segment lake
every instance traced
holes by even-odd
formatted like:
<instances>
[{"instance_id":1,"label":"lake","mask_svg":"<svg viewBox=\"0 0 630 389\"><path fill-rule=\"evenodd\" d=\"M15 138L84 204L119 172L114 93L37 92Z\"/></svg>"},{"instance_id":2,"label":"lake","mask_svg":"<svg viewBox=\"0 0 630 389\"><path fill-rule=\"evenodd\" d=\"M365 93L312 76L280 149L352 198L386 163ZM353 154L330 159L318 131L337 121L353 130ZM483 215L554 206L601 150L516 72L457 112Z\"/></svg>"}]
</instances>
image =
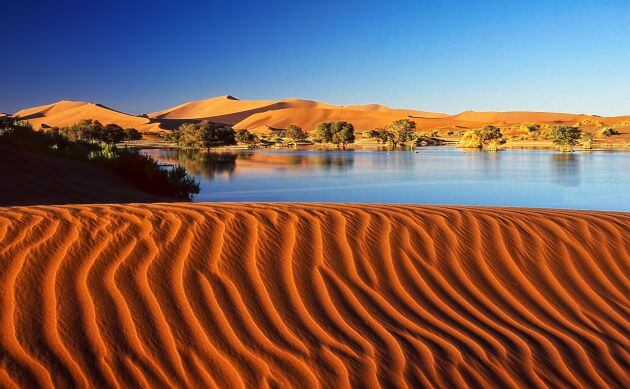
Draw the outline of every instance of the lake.
<instances>
[{"instance_id":1,"label":"lake","mask_svg":"<svg viewBox=\"0 0 630 389\"><path fill-rule=\"evenodd\" d=\"M361 150L343 151L261 149L218 153L195 152L172 149L147 149L141 151L165 164L181 164L200 180L201 191L194 201L235 201L252 202L273 201L296 202L355 202L513 206L630 211L630 152L609 150L566 153L543 149L503 150L498 152L466 151L453 147L419 147L418 152Z\"/></svg>"}]
</instances>

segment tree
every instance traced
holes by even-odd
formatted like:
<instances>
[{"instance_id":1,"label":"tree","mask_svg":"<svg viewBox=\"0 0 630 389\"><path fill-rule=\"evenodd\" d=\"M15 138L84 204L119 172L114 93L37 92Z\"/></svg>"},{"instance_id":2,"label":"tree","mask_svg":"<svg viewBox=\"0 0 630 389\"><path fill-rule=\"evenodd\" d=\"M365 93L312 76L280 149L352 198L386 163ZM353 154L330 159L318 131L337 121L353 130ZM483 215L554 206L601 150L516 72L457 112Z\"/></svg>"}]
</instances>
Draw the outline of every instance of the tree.
<instances>
[{"instance_id":1,"label":"tree","mask_svg":"<svg viewBox=\"0 0 630 389\"><path fill-rule=\"evenodd\" d=\"M235 137L236 141L240 143L245 143L243 144L251 145L257 143L258 143L259 140L257 136L246 129L241 129L236 132Z\"/></svg>"},{"instance_id":2,"label":"tree","mask_svg":"<svg viewBox=\"0 0 630 389\"><path fill-rule=\"evenodd\" d=\"M305 140L309 137L307 132L302 130L302 128L296 125L292 124L288 126L286 130L282 131L282 136L288 138L294 142Z\"/></svg>"},{"instance_id":3,"label":"tree","mask_svg":"<svg viewBox=\"0 0 630 389\"><path fill-rule=\"evenodd\" d=\"M55 129L51 129L54 133L59 134L71 141L103 142L109 144L114 144L132 140L137 140L143 137L136 129L132 128L124 129L120 126L116 124L108 124L104 126L97 120L89 119L85 119L71 126Z\"/></svg>"},{"instance_id":4,"label":"tree","mask_svg":"<svg viewBox=\"0 0 630 389\"><path fill-rule=\"evenodd\" d=\"M537 132L540 130L540 125L535 123L532 123L528 124L522 124L520 127L520 131L528 133L532 133Z\"/></svg>"},{"instance_id":5,"label":"tree","mask_svg":"<svg viewBox=\"0 0 630 389\"><path fill-rule=\"evenodd\" d=\"M138 140L142 139L142 135L137 129L133 128L127 128L126 130L125 128L126 139L124 140L129 141Z\"/></svg>"},{"instance_id":6,"label":"tree","mask_svg":"<svg viewBox=\"0 0 630 389\"><path fill-rule=\"evenodd\" d=\"M499 128L487 124L486 126L465 132L460 141L460 147L465 148L486 148L493 151L497 150L501 144L505 144L505 140Z\"/></svg>"},{"instance_id":7,"label":"tree","mask_svg":"<svg viewBox=\"0 0 630 389\"><path fill-rule=\"evenodd\" d=\"M323 122L316 125L314 132L314 136L313 138L315 142L320 143L331 143L333 136L332 122Z\"/></svg>"},{"instance_id":8,"label":"tree","mask_svg":"<svg viewBox=\"0 0 630 389\"><path fill-rule=\"evenodd\" d=\"M390 133L388 136L388 140L395 149L398 144L404 143L413 140L415 135L416 123L409 119L400 119L390 123L387 129Z\"/></svg>"},{"instance_id":9,"label":"tree","mask_svg":"<svg viewBox=\"0 0 630 389\"><path fill-rule=\"evenodd\" d=\"M206 121L199 123L183 123L169 138L175 142L178 146L189 149L195 149L216 147L236 144L235 131L230 127L217 124Z\"/></svg>"},{"instance_id":10,"label":"tree","mask_svg":"<svg viewBox=\"0 0 630 389\"><path fill-rule=\"evenodd\" d=\"M120 126L115 124L107 124L107 125L99 127L96 131L93 136L94 140L95 140L110 144L115 144L120 143L127 140L127 134L124 129Z\"/></svg>"},{"instance_id":11,"label":"tree","mask_svg":"<svg viewBox=\"0 0 630 389\"><path fill-rule=\"evenodd\" d=\"M318 143L333 143L340 147L345 147L348 143L353 143L355 139L354 132L354 128L352 124L344 121L339 121L335 122L326 122L320 123L315 127L314 141Z\"/></svg>"},{"instance_id":12,"label":"tree","mask_svg":"<svg viewBox=\"0 0 630 389\"><path fill-rule=\"evenodd\" d=\"M344 148L347 144L354 143L355 139L354 133L354 129L353 125L347 122L343 121L333 122L333 134L332 143L333 143Z\"/></svg>"},{"instance_id":13,"label":"tree","mask_svg":"<svg viewBox=\"0 0 630 389\"><path fill-rule=\"evenodd\" d=\"M592 149L593 144L594 136L593 134L587 132L583 132L581 136L582 147L585 149Z\"/></svg>"},{"instance_id":14,"label":"tree","mask_svg":"<svg viewBox=\"0 0 630 389\"><path fill-rule=\"evenodd\" d=\"M554 144L562 151L567 152L573 151L573 147L578 144L581 137L582 131L577 127L568 126L564 125L559 125L553 127L551 134L551 139Z\"/></svg>"}]
</instances>

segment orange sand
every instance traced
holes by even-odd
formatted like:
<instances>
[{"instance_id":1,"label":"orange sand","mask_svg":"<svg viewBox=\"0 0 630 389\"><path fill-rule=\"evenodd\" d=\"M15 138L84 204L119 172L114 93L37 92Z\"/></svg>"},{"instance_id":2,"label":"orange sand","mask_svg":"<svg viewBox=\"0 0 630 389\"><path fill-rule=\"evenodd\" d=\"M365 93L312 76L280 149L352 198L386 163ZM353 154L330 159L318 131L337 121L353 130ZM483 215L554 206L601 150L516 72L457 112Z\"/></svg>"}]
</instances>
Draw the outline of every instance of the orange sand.
<instances>
[{"instance_id":1,"label":"orange sand","mask_svg":"<svg viewBox=\"0 0 630 389\"><path fill-rule=\"evenodd\" d=\"M456 115L404 109L395 109L376 104L340 106L302 99L287 99L276 101L260 100L243 100L227 95L199 101L188 102L169 109L149 114L149 118L130 115L96 104L81 102L62 101L54 104L18 111L16 115L23 117L37 128L67 126L84 119L96 119L105 124L116 123L125 127L133 127L143 132L177 128L182 122L205 120L231 125L236 129L247 129L256 133L268 132L272 129L284 128L293 123L310 132L319 122L344 120L352 123L359 132L386 125L395 120L406 118L414 120L420 130L443 128L474 128L489 124L500 126L528 123L549 124L573 124L586 120L601 122L611 125L630 120L630 116L606 117L578 114L535 112L482 112L466 111Z\"/></svg>"},{"instance_id":2,"label":"orange sand","mask_svg":"<svg viewBox=\"0 0 630 389\"><path fill-rule=\"evenodd\" d=\"M133 387L390 387L628 387L630 353L630 214L526 209L365 205L223 204L52 206L0 208L0 385L8 387L94 386Z\"/></svg>"}]
</instances>

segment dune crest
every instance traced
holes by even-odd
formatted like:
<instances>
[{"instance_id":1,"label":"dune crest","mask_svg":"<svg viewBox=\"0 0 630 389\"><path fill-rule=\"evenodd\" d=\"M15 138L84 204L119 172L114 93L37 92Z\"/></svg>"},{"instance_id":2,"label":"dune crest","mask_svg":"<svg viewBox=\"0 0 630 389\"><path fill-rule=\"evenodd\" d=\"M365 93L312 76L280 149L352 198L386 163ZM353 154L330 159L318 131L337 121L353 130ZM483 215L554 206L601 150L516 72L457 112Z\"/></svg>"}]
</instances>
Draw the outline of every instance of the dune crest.
<instances>
[{"instance_id":1,"label":"dune crest","mask_svg":"<svg viewBox=\"0 0 630 389\"><path fill-rule=\"evenodd\" d=\"M485 112L467 111L454 115L416 110L393 108L377 104L353 105L341 106L303 99L289 98L275 101L269 100L242 100L230 95L225 95L202 100L189 102L167 109L149 114L145 117L129 115L98 104L84 102L62 101L52 104L23 110L16 113L30 122L35 128L58 127L71 125L85 119L96 119L104 123L116 123L125 127L133 127L142 132L176 128L183 123L205 120L232 126L236 129L246 129L256 133L268 132L274 129L283 129L292 124L298 125L307 131L312 131L318 123L326 121L347 121L353 124L356 130L363 131L383 126L399 119L410 119L415 121L418 129L423 130L442 128L474 128L489 124L499 126L505 126L528 123L574 125L575 123L595 121L611 125L630 120L630 116L604 117L580 114L541 112Z\"/></svg>"},{"instance_id":2,"label":"dune crest","mask_svg":"<svg viewBox=\"0 0 630 389\"><path fill-rule=\"evenodd\" d=\"M630 289L630 214L520 209L367 205L223 204L150 205L52 206L2 208L0 218L0 385L27 387L74 386L153 387L473 387L624 387L628 381Z\"/></svg>"},{"instance_id":3,"label":"dune crest","mask_svg":"<svg viewBox=\"0 0 630 389\"><path fill-rule=\"evenodd\" d=\"M29 122L36 128L59 127L72 125L86 119L94 119L99 121L104 124L114 123L124 127L133 127L139 129L149 129L149 119L131 115L121 112L99 104L77 101L61 101L51 104L18 111L15 115Z\"/></svg>"}]
</instances>

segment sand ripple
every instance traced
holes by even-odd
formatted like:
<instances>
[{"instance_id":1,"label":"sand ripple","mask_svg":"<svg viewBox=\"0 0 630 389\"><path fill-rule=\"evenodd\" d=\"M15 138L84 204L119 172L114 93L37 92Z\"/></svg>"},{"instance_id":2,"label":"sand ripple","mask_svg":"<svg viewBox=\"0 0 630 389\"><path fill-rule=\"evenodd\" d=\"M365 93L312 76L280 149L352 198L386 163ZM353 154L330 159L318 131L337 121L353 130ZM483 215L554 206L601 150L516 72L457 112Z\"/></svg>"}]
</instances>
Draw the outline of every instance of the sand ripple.
<instances>
[{"instance_id":1,"label":"sand ripple","mask_svg":"<svg viewBox=\"0 0 630 389\"><path fill-rule=\"evenodd\" d=\"M485 208L343 205L217 205L179 204L171 205L56 206L0 208L0 387L322 387L331 388L348 387L627 387L630 380L630 214Z\"/></svg>"}]
</instances>

